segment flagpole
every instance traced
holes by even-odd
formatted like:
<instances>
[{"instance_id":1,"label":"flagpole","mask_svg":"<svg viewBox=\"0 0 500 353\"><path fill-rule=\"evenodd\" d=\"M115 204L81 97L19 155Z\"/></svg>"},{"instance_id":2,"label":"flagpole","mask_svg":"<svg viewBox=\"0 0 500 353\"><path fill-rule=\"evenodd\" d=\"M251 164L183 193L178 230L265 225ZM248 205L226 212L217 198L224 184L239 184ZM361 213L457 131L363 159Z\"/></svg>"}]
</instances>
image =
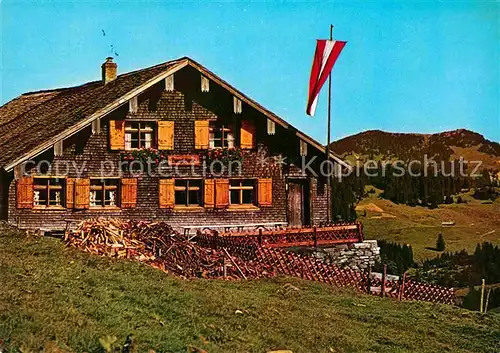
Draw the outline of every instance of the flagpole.
<instances>
[{"instance_id":1,"label":"flagpole","mask_svg":"<svg viewBox=\"0 0 500 353\"><path fill-rule=\"evenodd\" d=\"M327 122L327 133L326 156L326 160L329 161L330 159L330 146L331 140L330 142L331 120L331 71L328 80L328 99ZM331 177L329 168L328 167L327 186L327 223L331 222L332 199L331 194L332 190L331 189ZM331 23L330 28L330 40L333 40L333 26ZM328 166L330 165L328 161Z\"/></svg>"}]
</instances>

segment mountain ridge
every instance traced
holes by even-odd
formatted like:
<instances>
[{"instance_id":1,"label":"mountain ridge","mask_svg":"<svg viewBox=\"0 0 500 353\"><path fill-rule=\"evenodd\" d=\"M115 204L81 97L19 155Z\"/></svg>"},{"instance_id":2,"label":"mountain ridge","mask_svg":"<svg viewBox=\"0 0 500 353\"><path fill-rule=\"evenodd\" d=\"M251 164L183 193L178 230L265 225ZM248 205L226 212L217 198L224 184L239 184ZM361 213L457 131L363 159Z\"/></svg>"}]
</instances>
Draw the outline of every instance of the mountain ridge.
<instances>
[{"instance_id":1,"label":"mountain ridge","mask_svg":"<svg viewBox=\"0 0 500 353\"><path fill-rule=\"evenodd\" d=\"M446 161L455 160L461 157L468 161L482 161L482 169L500 170L500 143L489 140L479 133L464 128L431 134L425 133L410 133L388 132L381 130L369 130L345 137L334 142L330 145L333 151L350 162L360 159L365 161L369 159L380 160L402 160L406 161L415 159L422 160L424 155L437 161Z\"/></svg>"}]
</instances>

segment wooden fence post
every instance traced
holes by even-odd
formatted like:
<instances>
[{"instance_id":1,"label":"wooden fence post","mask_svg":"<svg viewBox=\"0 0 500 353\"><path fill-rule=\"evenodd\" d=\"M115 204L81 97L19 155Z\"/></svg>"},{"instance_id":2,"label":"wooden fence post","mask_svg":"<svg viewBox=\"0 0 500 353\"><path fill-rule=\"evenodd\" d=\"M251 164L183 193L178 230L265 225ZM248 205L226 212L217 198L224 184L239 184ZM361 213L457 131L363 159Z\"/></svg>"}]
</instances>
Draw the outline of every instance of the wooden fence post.
<instances>
[{"instance_id":1,"label":"wooden fence post","mask_svg":"<svg viewBox=\"0 0 500 353\"><path fill-rule=\"evenodd\" d=\"M483 306L484 298L485 284L485 280L483 277L482 282L481 290L480 305L480 313L483 313Z\"/></svg>"},{"instance_id":2,"label":"wooden fence post","mask_svg":"<svg viewBox=\"0 0 500 353\"><path fill-rule=\"evenodd\" d=\"M383 266L382 282L381 289L381 297L383 297L385 296L386 280L387 270L387 266L385 263Z\"/></svg>"},{"instance_id":3,"label":"wooden fence post","mask_svg":"<svg viewBox=\"0 0 500 353\"><path fill-rule=\"evenodd\" d=\"M402 280L400 288L399 297L399 301L402 301L404 294L405 285L406 277L406 272L404 272L402 278Z\"/></svg>"},{"instance_id":4,"label":"wooden fence post","mask_svg":"<svg viewBox=\"0 0 500 353\"><path fill-rule=\"evenodd\" d=\"M372 270L371 269L371 264L368 268L368 272L367 287L367 293L370 294L371 294L371 274Z\"/></svg>"},{"instance_id":5,"label":"wooden fence post","mask_svg":"<svg viewBox=\"0 0 500 353\"><path fill-rule=\"evenodd\" d=\"M485 305L484 309L484 313L486 313L488 309L489 300L491 289L492 288L489 288L487 293Z\"/></svg>"},{"instance_id":6,"label":"wooden fence post","mask_svg":"<svg viewBox=\"0 0 500 353\"><path fill-rule=\"evenodd\" d=\"M313 231L314 246L316 249L318 245L317 240L317 228L315 227L314 226Z\"/></svg>"}]
</instances>

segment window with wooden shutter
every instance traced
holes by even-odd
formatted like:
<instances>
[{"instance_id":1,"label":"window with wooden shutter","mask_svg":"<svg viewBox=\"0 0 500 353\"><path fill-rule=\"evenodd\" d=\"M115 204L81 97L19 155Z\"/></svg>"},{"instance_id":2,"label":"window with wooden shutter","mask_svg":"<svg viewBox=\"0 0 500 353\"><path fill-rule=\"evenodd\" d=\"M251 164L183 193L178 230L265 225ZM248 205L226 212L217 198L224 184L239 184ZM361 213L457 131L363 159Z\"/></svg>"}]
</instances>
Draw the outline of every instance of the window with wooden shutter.
<instances>
[{"instance_id":1,"label":"window with wooden shutter","mask_svg":"<svg viewBox=\"0 0 500 353\"><path fill-rule=\"evenodd\" d=\"M175 203L175 183L174 179L159 179L159 208L170 208L174 207Z\"/></svg>"},{"instance_id":2,"label":"window with wooden shutter","mask_svg":"<svg viewBox=\"0 0 500 353\"><path fill-rule=\"evenodd\" d=\"M33 177L23 177L17 180L16 204L17 208L33 208Z\"/></svg>"},{"instance_id":3,"label":"window with wooden shutter","mask_svg":"<svg viewBox=\"0 0 500 353\"><path fill-rule=\"evenodd\" d=\"M254 121L246 120L242 120L241 122L240 137L240 147L243 149L251 149L255 147L255 126L253 122Z\"/></svg>"},{"instance_id":4,"label":"window with wooden shutter","mask_svg":"<svg viewBox=\"0 0 500 353\"><path fill-rule=\"evenodd\" d=\"M90 208L95 209L108 207L111 208L116 208L120 202L119 198L121 185L120 179L116 178L90 178L90 194L89 198L90 202Z\"/></svg>"},{"instance_id":5,"label":"window with wooden shutter","mask_svg":"<svg viewBox=\"0 0 500 353\"><path fill-rule=\"evenodd\" d=\"M64 178L51 177L43 176L37 176L33 178L33 208L49 208L53 207L58 208L62 208L64 204L64 199L65 195L64 188Z\"/></svg>"},{"instance_id":6,"label":"window with wooden shutter","mask_svg":"<svg viewBox=\"0 0 500 353\"><path fill-rule=\"evenodd\" d=\"M125 122L122 120L110 120L109 124L109 128L110 150L125 150Z\"/></svg>"},{"instance_id":7,"label":"window with wooden shutter","mask_svg":"<svg viewBox=\"0 0 500 353\"><path fill-rule=\"evenodd\" d=\"M215 207L218 208L223 208L228 206L229 204L229 180L227 179L215 179Z\"/></svg>"},{"instance_id":8,"label":"window with wooden shutter","mask_svg":"<svg viewBox=\"0 0 500 353\"><path fill-rule=\"evenodd\" d=\"M78 178L80 179L75 179L74 186L74 209L88 209L90 204L90 179Z\"/></svg>"},{"instance_id":9,"label":"window with wooden shutter","mask_svg":"<svg viewBox=\"0 0 500 353\"><path fill-rule=\"evenodd\" d=\"M208 208L211 208L215 206L215 188L214 179L205 179L204 182L204 206Z\"/></svg>"},{"instance_id":10,"label":"window with wooden shutter","mask_svg":"<svg viewBox=\"0 0 500 353\"><path fill-rule=\"evenodd\" d=\"M157 128L157 123L150 121L149 122L145 121L137 122L139 121L130 121L125 123L125 150L129 150L145 148L153 148L156 146L155 141L155 132Z\"/></svg>"},{"instance_id":11,"label":"window with wooden shutter","mask_svg":"<svg viewBox=\"0 0 500 353\"><path fill-rule=\"evenodd\" d=\"M258 202L259 206L271 206L272 204L272 179L268 178L270 179L259 179L258 182Z\"/></svg>"},{"instance_id":12,"label":"window with wooden shutter","mask_svg":"<svg viewBox=\"0 0 500 353\"><path fill-rule=\"evenodd\" d=\"M158 121L158 150L174 150L174 121Z\"/></svg>"},{"instance_id":13,"label":"window with wooden shutter","mask_svg":"<svg viewBox=\"0 0 500 353\"><path fill-rule=\"evenodd\" d=\"M121 180L121 202L120 206L123 208L132 208L136 207L137 193L137 178L125 178Z\"/></svg>"},{"instance_id":14,"label":"window with wooden shutter","mask_svg":"<svg viewBox=\"0 0 500 353\"><path fill-rule=\"evenodd\" d=\"M208 149L209 145L209 121L207 120L196 120L195 123L195 149Z\"/></svg>"},{"instance_id":15,"label":"window with wooden shutter","mask_svg":"<svg viewBox=\"0 0 500 353\"><path fill-rule=\"evenodd\" d=\"M255 189L256 191L256 180L252 179L231 179L229 188L230 200L230 207L237 206L251 206L256 204Z\"/></svg>"},{"instance_id":16,"label":"window with wooden shutter","mask_svg":"<svg viewBox=\"0 0 500 353\"><path fill-rule=\"evenodd\" d=\"M74 187L75 179L73 178L66 178L66 208L71 209L74 207Z\"/></svg>"},{"instance_id":17,"label":"window with wooden shutter","mask_svg":"<svg viewBox=\"0 0 500 353\"><path fill-rule=\"evenodd\" d=\"M225 124L217 121L215 122L209 122L209 149L218 148L234 148L234 137L233 130L231 124Z\"/></svg>"},{"instance_id":18,"label":"window with wooden shutter","mask_svg":"<svg viewBox=\"0 0 500 353\"><path fill-rule=\"evenodd\" d=\"M175 189L175 206L184 207L198 207L202 206L202 179L177 179L174 181Z\"/></svg>"}]
</instances>

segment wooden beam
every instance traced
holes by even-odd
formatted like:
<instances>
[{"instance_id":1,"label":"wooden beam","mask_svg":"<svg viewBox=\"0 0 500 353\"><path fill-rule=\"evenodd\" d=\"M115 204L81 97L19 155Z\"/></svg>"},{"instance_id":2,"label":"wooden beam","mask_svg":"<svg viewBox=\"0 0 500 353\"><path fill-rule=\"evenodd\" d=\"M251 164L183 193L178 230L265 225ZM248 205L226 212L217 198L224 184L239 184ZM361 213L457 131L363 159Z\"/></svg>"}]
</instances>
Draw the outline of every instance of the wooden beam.
<instances>
[{"instance_id":1,"label":"wooden beam","mask_svg":"<svg viewBox=\"0 0 500 353\"><path fill-rule=\"evenodd\" d=\"M101 120L102 119L98 118L93 121L92 122L92 134L97 134L101 132Z\"/></svg>"},{"instance_id":2,"label":"wooden beam","mask_svg":"<svg viewBox=\"0 0 500 353\"><path fill-rule=\"evenodd\" d=\"M300 156L307 156L307 148L308 144L304 141L301 139L299 139L299 152Z\"/></svg>"},{"instance_id":3,"label":"wooden beam","mask_svg":"<svg viewBox=\"0 0 500 353\"><path fill-rule=\"evenodd\" d=\"M209 92L210 86L210 82L208 78L202 75L201 76L201 92Z\"/></svg>"},{"instance_id":4,"label":"wooden beam","mask_svg":"<svg viewBox=\"0 0 500 353\"><path fill-rule=\"evenodd\" d=\"M233 96L233 112L236 114L241 114L242 112L242 101L238 98L235 96Z\"/></svg>"},{"instance_id":5,"label":"wooden beam","mask_svg":"<svg viewBox=\"0 0 500 353\"><path fill-rule=\"evenodd\" d=\"M174 75L172 74L165 78L165 90L169 92L173 92L174 90Z\"/></svg>"},{"instance_id":6,"label":"wooden beam","mask_svg":"<svg viewBox=\"0 0 500 353\"><path fill-rule=\"evenodd\" d=\"M229 92L257 110L267 116L272 115L275 122L286 128L290 125L285 121L272 113L253 100L243 94L239 91L234 88L226 82L218 77L214 74L193 60L189 60L189 65L201 72L207 77L225 89Z\"/></svg>"},{"instance_id":7,"label":"wooden beam","mask_svg":"<svg viewBox=\"0 0 500 353\"><path fill-rule=\"evenodd\" d=\"M63 153L63 140L59 140L61 141L57 141L54 145L54 156L61 156Z\"/></svg>"},{"instance_id":8,"label":"wooden beam","mask_svg":"<svg viewBox=\"0 0 500 353\"><path fill-rule=\"evenodd\" d=\"M129 113L135 114L136 112L137 114L138 106L138 96L133 96L129 101Z\"/></svg>"},{"instance_id":9,"label":"wooden beam","mask_svg":"<svg viewBox=\"0 0 500 353\"><path fill-rule=\"evenodd\" d=\"M270 135L275 135L275 123L272 119L268 118L267 119L267 134Z\"/></svg>"}]
</instances>

